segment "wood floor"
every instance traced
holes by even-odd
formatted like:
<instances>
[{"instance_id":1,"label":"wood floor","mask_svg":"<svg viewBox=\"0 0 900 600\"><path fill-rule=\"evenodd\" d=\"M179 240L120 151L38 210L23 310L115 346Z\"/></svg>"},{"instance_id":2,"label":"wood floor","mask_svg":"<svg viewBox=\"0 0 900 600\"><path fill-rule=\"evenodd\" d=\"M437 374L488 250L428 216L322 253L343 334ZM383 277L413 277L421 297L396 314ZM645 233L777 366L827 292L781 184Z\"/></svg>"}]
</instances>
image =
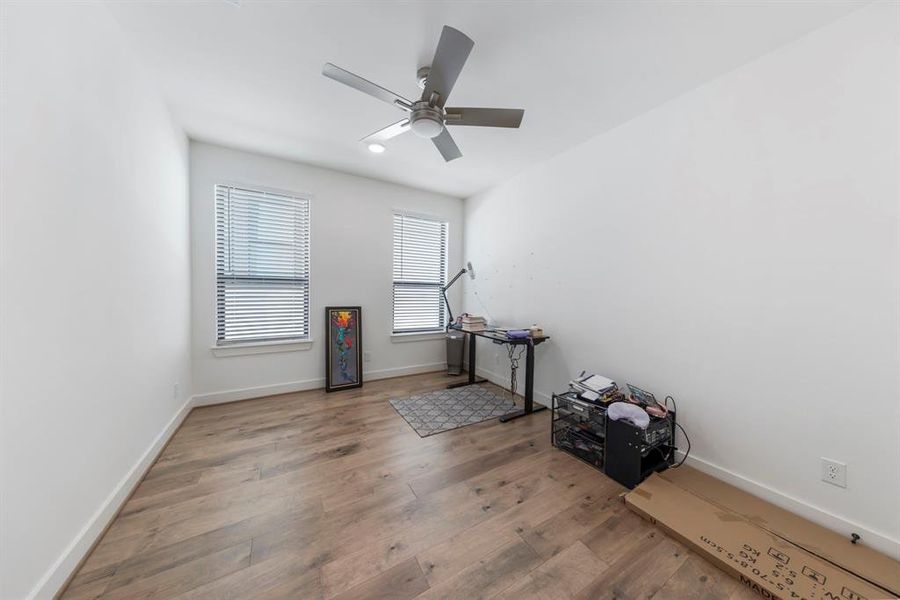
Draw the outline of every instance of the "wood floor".
<instances>
[{"instance_id":1,"label":"wood floor","mask_svg":"<svg viewBox=\"0 0 900 600\"><path fill-rule=\"evenodd\" d=\"M317 390L193 410L65 591L63 598L207 598L394 599L417 598L702 598L730 600L752 597L737 582L633 514L621 502L622 487L591 468L550 446L548 411L505 424L492 421L421 439L391 407L387 399L445 385L449 379L441 373L367 383L363 389L327 395Z\"/></svg>"}]
</instances>

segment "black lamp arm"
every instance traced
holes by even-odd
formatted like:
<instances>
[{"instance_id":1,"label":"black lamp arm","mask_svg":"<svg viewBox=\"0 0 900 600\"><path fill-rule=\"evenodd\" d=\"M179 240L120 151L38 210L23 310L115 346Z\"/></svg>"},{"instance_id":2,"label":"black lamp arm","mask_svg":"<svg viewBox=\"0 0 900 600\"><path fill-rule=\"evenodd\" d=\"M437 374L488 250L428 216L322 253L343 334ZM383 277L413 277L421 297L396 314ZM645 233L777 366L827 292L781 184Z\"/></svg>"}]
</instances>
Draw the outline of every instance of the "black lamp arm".
<instances>
[{"instance_id":1,"label":"black lamp arm","mask_svg":"<svg viewBox=\"0 0 900 600\"><path fill-rule=\"evenodd\" d=\"M448 283L443 286L442 290L443 298L447 307L449 319L447 326L447 329L454 322L453 316L447 296L446 292L461 276L467 272L467 268L462 268Z\"/></svg>"},{"instance_id":2,"label":"black lamp arm","mask_svg":"<svg viewBox=\"0 0 900 600\"><path fill-rule=\"evenodd\" d=\"M443 290L446 292L461 276L467 272L467 268L462 268L448 283L444 285Z\"/></svg>"}]
</instances>

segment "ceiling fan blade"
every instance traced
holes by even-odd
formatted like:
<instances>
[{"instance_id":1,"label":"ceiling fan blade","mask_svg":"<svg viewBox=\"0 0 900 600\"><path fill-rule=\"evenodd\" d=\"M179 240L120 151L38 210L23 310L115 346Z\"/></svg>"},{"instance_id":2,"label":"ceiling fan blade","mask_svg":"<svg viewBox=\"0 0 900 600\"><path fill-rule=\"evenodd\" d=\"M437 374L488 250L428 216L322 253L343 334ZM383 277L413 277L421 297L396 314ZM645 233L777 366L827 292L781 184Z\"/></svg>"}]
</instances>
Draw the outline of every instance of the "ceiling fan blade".
<instances>
[{"instance_id":1,"label":"ceiling fan blade","mask_svg":"<svg viewBox=\"0 0 900 600\"><path fill-rule=\"evenodd\" d=\"M474 45L473 41L460 31L448 26L444 26L432 61L422 97L424 101L429 101L434 91L439 95L437 103L440 107L443 107Z\"/></svg>"},{"instance_id":2,"label":"ceiling fan blade","mask_svg":"<svg viewBox=\"0 0 900 600\"><path fill-rule=\"evenodd\" d=\"M327 77L388 103L395 105L407 111L411 110L412 102L395 93L354 74L331 63L326 63L323 68L322 74Z\"/></svg>"},{"instance_id":3,"label":"ceiling fan blade","mask_svg":"<svg viewBox=\"0 0 900 600\"><path fill-rule=\"evenodd\" d=\"M445 125L452 125L497 127L518 128L524 115L524 110L518 109L472 108L463 108L455 107L446 109Z\"/></svg>"},{"instance_id":4,"label":"ceiling fan blade","mask_svg":"<svg viewBox=\"0 0 900 600\"><path fill-rule=\"evenodd\" d=\"M371 134L360 140L363 143L367 143L367 144L384 142L401 134L409 130L410 128L410 123L409 119L403 119Z\"/></svg>"},{"instance_id":5,"label":"ceiling fan blade","mask_svg":"<svg viewBox=\"0 0 900 600\"><path fill-rule=\"evenodd\" d=\"M432 139L434 144L447 163L462 156L461 152L447 129L445 127L440 134Z\"/></svg>"}]
</instances>

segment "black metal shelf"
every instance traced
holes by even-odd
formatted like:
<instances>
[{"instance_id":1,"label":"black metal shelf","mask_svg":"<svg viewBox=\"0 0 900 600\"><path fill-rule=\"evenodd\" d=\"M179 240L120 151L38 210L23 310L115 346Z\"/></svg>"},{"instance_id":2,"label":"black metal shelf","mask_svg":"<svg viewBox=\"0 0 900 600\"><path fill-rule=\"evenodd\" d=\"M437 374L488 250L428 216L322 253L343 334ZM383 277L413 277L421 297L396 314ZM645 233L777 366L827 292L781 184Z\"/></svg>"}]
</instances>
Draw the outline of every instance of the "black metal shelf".
<instances>
[{"instance_id":1,"label":"black metal shelf","mask_svg":"<svg viewBox=\"0 0 900 600\"><path fill-rule=\"evenodd\" d=\"M662 424L663 419L652 418L651 427L644 430L623 421L607 420L606 406L579 398L575 392L553 394L551 401L551 442L553 446L591 465L631 489L653 472L664 470L674 461L674 412L670 412Z\"/></svg>"}]
</instances>

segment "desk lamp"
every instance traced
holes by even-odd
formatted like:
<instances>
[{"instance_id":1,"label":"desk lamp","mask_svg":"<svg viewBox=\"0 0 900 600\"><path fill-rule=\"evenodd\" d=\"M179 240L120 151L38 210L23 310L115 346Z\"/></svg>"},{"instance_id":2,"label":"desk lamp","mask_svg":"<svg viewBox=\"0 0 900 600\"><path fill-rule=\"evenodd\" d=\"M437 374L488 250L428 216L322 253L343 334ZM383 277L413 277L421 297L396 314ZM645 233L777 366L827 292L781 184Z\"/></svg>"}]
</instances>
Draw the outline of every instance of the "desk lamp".
<instances>
[{"instance_id":1,"label":"desk lamp","mask_svg":"<svg viewBox=\"0 0 900 600\"><path fill-rule=\"evenodd\" d=\"M459 271L442 289L443 297L447 308L449 319L448 323L445 329L449 329L450 325L452 325L454 320L446 292L463 274L468 273L471 280L475 280L475 272L471 262L467 262L467 266Z\"/></svg>"}]
</instances>

